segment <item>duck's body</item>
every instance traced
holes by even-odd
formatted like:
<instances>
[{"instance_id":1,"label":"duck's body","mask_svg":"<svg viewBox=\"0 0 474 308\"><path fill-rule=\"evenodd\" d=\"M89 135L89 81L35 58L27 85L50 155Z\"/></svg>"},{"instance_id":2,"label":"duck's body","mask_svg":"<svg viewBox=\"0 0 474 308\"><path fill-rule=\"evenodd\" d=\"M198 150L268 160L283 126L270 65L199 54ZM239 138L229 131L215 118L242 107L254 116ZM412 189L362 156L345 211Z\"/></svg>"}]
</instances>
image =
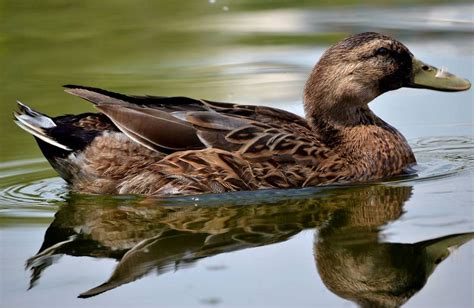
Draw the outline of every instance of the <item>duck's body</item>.
<instances>
[{"instance_id":1,"label":"duck's body","mask_svg":"<svg viewBox=\"0 0 474 308\"><path fill-rule=\"evenodd\" d=\"M366 182L402 174L416 162L409 145L401 134L370 111L366 103L382 93L406 85L420 85L413 82L414 59L402 44L387 37L373 33L364 33L350 38L329 49L315 68L306 86L305 95L306 119L276 108L220 103L181 97L128 96L95 88L69 85L66 91L94 103L101 113L50 118L20 104L21 113L16 114L17 122L21 127L35 135L44 154L62 177L68 181L74 190L88 193L166 195L207 193L272 188L295 188L335 183ZM361 67L359 62L364 53L379 45L376 50L389 48L396 60L386 62L382 70L373 69L382 61L377 53Z\"/></svg>"}]
</instances>

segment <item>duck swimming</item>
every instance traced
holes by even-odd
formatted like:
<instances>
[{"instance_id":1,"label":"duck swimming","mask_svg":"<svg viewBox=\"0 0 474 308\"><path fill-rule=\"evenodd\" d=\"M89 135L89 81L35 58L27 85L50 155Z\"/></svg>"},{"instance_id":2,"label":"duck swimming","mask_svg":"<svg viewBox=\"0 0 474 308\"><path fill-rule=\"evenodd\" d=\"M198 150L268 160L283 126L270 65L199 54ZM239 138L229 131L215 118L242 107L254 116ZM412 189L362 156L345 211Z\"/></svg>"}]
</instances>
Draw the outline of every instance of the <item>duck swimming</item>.
<instances>
[{"instance_id":1,"label":"duck swimming","mask_svg":"<svg viewBox=\"0 0 474 308\"><path fill-rule=\"evenodd\" d=\"M462 91L471 88L468 81L417 60L403 44L388 36L371 32L352 36L334 45L325 52L314 68L305 86L304 95L305 118L276 108L233 104L183 97L139 96L121 94L87 86L65 85L66 92L92 102L100 112L49 117L30 108L19 102L19 112L14 113L15 121L21 128L34 135L43 153L53 167L70 185L74 191L98 194L137 194L158 196L209 193L276 188L297 188L337 183L356 183L374 181L407 173L416 162L413 152L404 137L394 128L375 115L368 107L368 103L383 93L403 87L422 88L444 91Z\"/></svg>"}]
</instances>

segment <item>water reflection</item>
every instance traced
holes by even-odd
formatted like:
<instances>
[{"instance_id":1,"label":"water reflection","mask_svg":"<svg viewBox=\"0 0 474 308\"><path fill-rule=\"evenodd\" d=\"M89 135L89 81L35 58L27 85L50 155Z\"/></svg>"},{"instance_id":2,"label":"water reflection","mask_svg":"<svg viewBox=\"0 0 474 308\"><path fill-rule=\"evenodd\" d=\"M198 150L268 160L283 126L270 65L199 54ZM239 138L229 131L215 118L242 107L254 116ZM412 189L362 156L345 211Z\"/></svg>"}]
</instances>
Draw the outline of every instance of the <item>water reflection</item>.
<instances>
[{"instance_id":1,"label":"water reflection","mask_svg":"<svg viewBox=\"0 0 474 308\"><path fill-rule=\"evenodd\" d=\"M67 204L61 207L45 234L44 242L37 255L27 261L27 266L32 272L30 288L38 283L42 272L62 255L116 258L119 262L109 279L104 283L81 294L80 297L91 297L138 279L155 270L159 274L192 266L199 259L223 253L285 241L305 229L316 228L314 255L318 271L327 288L339 296L366 306L376 305L391 306L401 305L423 287L436 266L448 256L453 249L474 238L474 233L452 235L413 244L383 243L379 235L382 226L400 217L403 213L403 204L411 197L412 186L394 186L376 185L371 186L337 189L325 189L310 197L274 199L260 204L245 205L193 206L170 206L169 201L133 200L117 200L90 198L72 196ZM312 253L307 250L298 253Z\"/></svg>"},{"instance_id":2,"label":"water reflection","mask_svg":"<svg viewBox=\"0 0 474 308\"><path fill-rule=\"evenodd\" d=\"M396 219L403 213L401 207L403 203L402 190L395 196L393 191L386 192L371 204L367 203L362 206L348 207L333 218L330 223L320 229L319 237L314 244L314 254L319 274L327 288L339 296L352 301L363 307L399 307L409 300L412 296L424 287L428 278L439 264L447 258L453 250L468 242L474 238L474 233L455 234L411 244L401 243L383 243L379 237L380 227L388 221Z\"/></svg>"}]
</instances>

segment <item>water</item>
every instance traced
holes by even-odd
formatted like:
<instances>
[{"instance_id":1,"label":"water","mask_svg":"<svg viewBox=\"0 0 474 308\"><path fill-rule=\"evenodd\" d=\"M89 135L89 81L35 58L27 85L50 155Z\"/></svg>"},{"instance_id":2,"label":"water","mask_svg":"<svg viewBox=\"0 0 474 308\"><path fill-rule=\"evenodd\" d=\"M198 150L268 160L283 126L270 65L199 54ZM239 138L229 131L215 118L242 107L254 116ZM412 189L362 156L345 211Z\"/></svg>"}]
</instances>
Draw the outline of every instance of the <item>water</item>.
<instances>
[{"instance_id":1,"label":"water","mask_svg":"<svg viewBox=\"0 0 474 308\"><path fill-rule=\"evenodd\" d=\"M126 93L193 96L216 100L276 106L302 115L301 92L308 73L325 48L349 34L368 30L389 33L403 41L419 59L474 81L473 7L472 3L445 4L441 1L405 3L384 2L384 6L338 1L337 6L307 1L199 1L175 2L84 1L66 4L60 1L23 2L2 0L0 6L1 117L0 122L0 302L4 307L147 306L299 306L405 305L409 307L473 307L473 216L474 119L472 91L452 94L405 88L379 97L370 106L378 115L396 127L409 139L419 162L417 177L401 178L372 185L238 193L154 200L133 196L86 196L72 193L42 157L32 138L14 125L10 118L17 98L51 115L94 110L87 104L63 93L59 85L70 83L92 85ZM80 300L77 295L92 295L100 291L105 293ZM102 288L83 293L108 281Z\"/></svg>"}]
</instances>

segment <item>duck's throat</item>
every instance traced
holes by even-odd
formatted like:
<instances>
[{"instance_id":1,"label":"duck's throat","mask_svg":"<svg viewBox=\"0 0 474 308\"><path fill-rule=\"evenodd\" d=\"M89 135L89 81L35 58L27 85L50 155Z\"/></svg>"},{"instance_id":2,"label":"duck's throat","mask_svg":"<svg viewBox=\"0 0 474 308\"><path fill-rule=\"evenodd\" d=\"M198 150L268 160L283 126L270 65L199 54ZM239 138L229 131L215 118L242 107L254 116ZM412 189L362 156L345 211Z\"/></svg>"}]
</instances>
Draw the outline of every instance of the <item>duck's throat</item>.
<instances>
[{"instance_id":1,"label":"duck's throat","mask_svg":"<svg viewBox=\"0 0 474 308\"><path fill-rule=\"evenodd\" d=\"M413 153L405 138L394 128L373 114L368 107L355 109L351 115L343 115L336 120L326 114L310 118L309 122L313 130L320 138L325 145L332 148L353 167L358 177L362 180L381 178L402 174L408 168L416 163Z\"/></svg>"}]
</instances>

